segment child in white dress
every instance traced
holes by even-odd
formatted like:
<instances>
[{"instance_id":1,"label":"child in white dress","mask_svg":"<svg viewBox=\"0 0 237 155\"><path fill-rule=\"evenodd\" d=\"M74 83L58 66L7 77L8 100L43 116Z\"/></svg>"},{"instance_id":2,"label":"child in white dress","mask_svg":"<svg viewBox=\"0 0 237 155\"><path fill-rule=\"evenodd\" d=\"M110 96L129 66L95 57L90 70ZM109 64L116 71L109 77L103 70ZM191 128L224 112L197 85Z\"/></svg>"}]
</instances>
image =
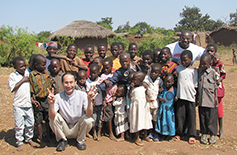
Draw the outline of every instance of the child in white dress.
<instances>
[{"instance_id":1,"label":"child in white dress","mask_svg":"<svg viewBox=\"0 0 237 155\"><path fill-rule=\"evenodd\" d=\"M148 141L149 142L150 140L147 135L147 130L151 129L152 128L152 124L150 112L149 105L147 104L145 91L146 91L145 87L143 85L143 81L145 77L145 74L141 72L136 72L133 77L131 85L130 84L129 98L131 98L130 113L129 112L130 128L130 133L135 133L136 137L136 139L135 143L140 146L144 145L143 144L139 136L139 131L144 130L144 140Z\"/></svg>"},{"instance_id":2,"label":"child in white dress","mask_svg":"<svg viewBox=\"0 0 237 155\"><path fill-rule=\"evenodd\" d=\"M116 134L117 135L121 134L121 137L116 141L123 141L125 140L124 136L125 130L126 132L129 128L128 123L128 116L126 110L125 112L125 108L127 103L126 97L125 97L127 93L127 87L124 85L119 85L115 94L116 99L113 102L113 106L115 107L115 111L114 122Z\"/></svg>"}]
</instances>

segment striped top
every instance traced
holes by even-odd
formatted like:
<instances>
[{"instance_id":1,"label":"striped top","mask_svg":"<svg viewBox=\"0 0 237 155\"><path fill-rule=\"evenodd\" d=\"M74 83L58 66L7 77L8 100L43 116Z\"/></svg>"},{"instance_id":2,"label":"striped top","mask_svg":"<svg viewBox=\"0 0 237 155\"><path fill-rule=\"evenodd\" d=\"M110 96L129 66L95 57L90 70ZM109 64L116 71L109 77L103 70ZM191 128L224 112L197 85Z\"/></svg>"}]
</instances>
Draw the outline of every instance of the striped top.
<instances>
[{"instance_id":1,"label":"striped top","mask_svg":"<svg viewBox=\"0 0 237 155\"><path fill-rule=\"evenodd\" d=\"M163 67L162 65L162 69L161 72L162 76L160 77L165 78L163 77L164 75L163 74L164 70L166 70L170 73L173 73L177 67L177 64L171 61L169 61L167 65L166 63Z\"/></svg>"},{"instance_id":2,"label":"striped top","mask_svg":"<svg viewBox=\"0 0 237 155\"><path fill-rule=\"evenodd\" d=\"M51 79L49 71L46 71L46 70L42 73L39 72L35 70L31 71L33 72L30 72L29 78L30 82L31 94L32 92L35 96L36 97L42 98L47 97L48 93L47 88L51 89L52 85L51 83Z\"/></svg>"}]
</instances>

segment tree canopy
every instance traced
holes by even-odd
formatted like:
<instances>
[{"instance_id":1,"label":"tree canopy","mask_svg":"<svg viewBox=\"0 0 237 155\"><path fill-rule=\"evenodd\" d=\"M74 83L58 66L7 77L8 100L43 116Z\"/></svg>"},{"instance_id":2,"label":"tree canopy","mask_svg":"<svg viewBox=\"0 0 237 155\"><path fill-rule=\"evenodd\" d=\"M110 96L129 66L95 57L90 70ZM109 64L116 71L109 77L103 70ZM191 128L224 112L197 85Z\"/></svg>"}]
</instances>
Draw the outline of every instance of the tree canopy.
<instances>
[{"instance_id":1,"label":"tree canopy","mask_svg":"<svg viewBox=\"0 0 237 155\"><path fill-rule=\"evenodd\" d=\"M101 21L97 21L96 23L111 30L113 29L112 25L113 23L112 21L112 17L107 17L105 18L101 18Z\"/></svg>"},{"instance_id":2,"label":"tree canopy","mask_svg":"<svg viewBox=\"0 0 237 155\"><path fill-rule=\"evenodd\" d=\"M220 20L215 21L209 18L211 17L208 14L202 15L199 8L194 6L192 7L185 6L182 10L181 14L180 12L180 17L182 17L182 18L178 23L174 29L176 31L182 31L186 29L188 29L191 31L211 31L217 28L218 27L225 25L223 24L225 23Z\"/></svg>"},{"instance_id":3,"label":"tree canopy","mask_svg":"<svg viewBox=\"0 0 237 155\"><path fill-rule=\"evenodd\" d=\"M235 13L230 13L230 26L237 26L237 9Z\"/></svg>"}]
</instances>

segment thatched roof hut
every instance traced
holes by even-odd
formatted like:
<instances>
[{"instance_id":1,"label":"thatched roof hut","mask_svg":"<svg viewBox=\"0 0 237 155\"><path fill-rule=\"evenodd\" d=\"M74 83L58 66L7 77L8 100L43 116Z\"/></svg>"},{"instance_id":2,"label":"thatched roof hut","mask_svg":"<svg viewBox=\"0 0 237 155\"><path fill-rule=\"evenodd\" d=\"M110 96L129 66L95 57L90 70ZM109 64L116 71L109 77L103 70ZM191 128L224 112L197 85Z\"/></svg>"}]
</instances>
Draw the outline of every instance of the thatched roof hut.
<instances>
[{"instance_id":1,"label":"thatched roof hut","mask_svg":"<svg viewBox=\"0 0 237 155\"><path fill-rule=\"evenodd\" d=\"M237 44L237 27L228 27L224 26L226 27L220 27L220 28L216 30L211 33L210 32L210 37L211 41L215 43L219 43L226 46L230 46L233 43Z\"/></svg>"},{"instance_id":2,"label":"thatched roof hut","mask_svg":"<svg viewBox=\"0 0 237 155\"><path fill-rule=\"evenodd\" d=\"M115 33L109 29L101 26L97 24L90 21L81 20L75 21L68 25L56 31L49 36L48 39L54 41L58 41L59 37L62 36L66 35L69 37L75 38L75 42L74 42L82 51L87 44L91 44L95 46L95 51L97 51L97 49L96 47L101 43L103 43L107 45L107 38L110 37L116 36L116 33Z\"/></svg>"}]
</instances>

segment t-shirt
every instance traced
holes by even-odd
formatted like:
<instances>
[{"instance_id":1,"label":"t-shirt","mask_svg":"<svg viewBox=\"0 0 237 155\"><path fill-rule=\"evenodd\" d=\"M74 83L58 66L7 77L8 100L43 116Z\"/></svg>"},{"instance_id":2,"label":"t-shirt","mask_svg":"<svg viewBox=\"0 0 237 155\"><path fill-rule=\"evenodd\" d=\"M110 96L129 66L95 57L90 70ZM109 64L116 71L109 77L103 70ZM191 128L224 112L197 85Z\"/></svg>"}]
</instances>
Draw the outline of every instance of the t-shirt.
<instances>
[{"instance_id":1,"label":"t-shirt","mask_svg":"<svg viewBox=\"0 0 237 155\"><path fill-rule=\"evenodd\" d=\"M192 65L195 60L200 60L201 57L205 50L205 49L192 43L190 43L188 48L186 49L184 49L179 46L179 42L175 42L175 43L170 44L165 47L169 47L172 54L172 61L178 64L180 64L180 57L181 53L185 50L190 50L192 52L193 58L192 63L191 63Z\"/></svg>"},{"instance_id":2,"label":"t-shirt","mask_svg":"<svg viewBox=\"0 0 237 155\"><path fill-rule=\"evenodd\" d=\"M195 102L195 98L196 92L195 88L197 88L198 82L198 74L197 69L193 69L187 68L181 65L180 65L176 68L176 72L178 73L177 92L177 97L180 99L186 100L188 101Z\"/></svg>"},{"instance_id":3,"label":"t-shirt","mask_svg":"<svg viewBox=\"0 0 237 155\"><path fill-rule=\"evenodd\" d=\"M87 79L86 84L86 91L88 92L89 91L91 86L93 86L97 85L97 84L100 79L100 77L97 77L99 78L95 81L91 81L90 78ZM102 97L102 93L97 92L99 93L95 96L94 100L97 104L95 105L102 105L102 102L103 98Z\"/></svg>"},{"instance_id":4,"label":"t-shirt","mask_svg":"<svg viewBox=\"0 0 237 155\"><path fill-rule=\"evenodd\" d=\"M67 123L71 124L75 124L80 118L84 113L85 109L87 108L88 104L87 94L84 92L78 90L74 90L74 91L71 95L67 95L64 91L55 95L55 100L54 107L55 111L58 111L60 115L64 118Z\"/></svg>"},{"instance_id":5,"label":"t-shirt","mask_svg":"<svg viewBox=\"0 0 237 155\"><path fill-rule=\"evenodd\" d=\"M157 99L159 92L158 93L159 89L159 88L162 84L163 86L163 82L161 78L159 77L153 82L150 76L151 75L146 75L145 80L144 78L144 82L148 85L147 92L147 94L149 99L154 100L153 102L148 102L150 106L151 109L155 109L158 108L158 97Z\"/></svg>"},{"instance_id":6,"label":"t-shirt","mask_svg":"<svg viewBox=\"0 0 237 155\"><path fill-rule=\"evenodd\" d=\"M113 60L113 67L116 71L117 70L121 67L120 60L117 58L113 56L109 57Z\"/></svg>"},{"instance_id":7,"label":"t-shirt","mask_svg":"<svg viewBox=\"0 0 237 155\"><path fill-rule=\"evenodd\" d=\"M26 108L32 107L30 93L30 83L28 82L24 82L16 91L15 89L14 101L13 106L19 107ZM8 83L10 91L12 92L15 87L15 86L18 82L22 80L23 76L19 73L16 71L12 73L11 73L8 80Z\"/></svg>"}]
</instances>

